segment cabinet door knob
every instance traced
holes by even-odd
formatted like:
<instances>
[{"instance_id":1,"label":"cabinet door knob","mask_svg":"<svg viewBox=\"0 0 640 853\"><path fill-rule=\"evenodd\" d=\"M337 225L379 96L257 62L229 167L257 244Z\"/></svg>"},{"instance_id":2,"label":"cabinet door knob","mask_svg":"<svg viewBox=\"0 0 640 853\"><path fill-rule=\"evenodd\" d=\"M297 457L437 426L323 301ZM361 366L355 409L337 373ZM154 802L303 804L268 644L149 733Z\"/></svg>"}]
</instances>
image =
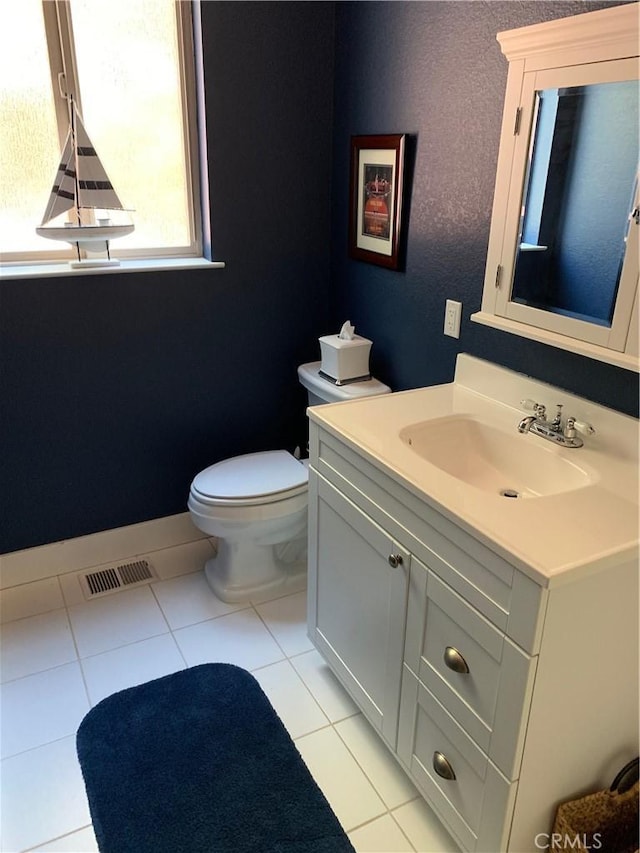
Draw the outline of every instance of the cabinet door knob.
<instances>
[{"instance_id":1,"label":"cabinet door knob","mask_svg":"<svg viewBox=\"0 0 640 853\"><path fill-rule=\"evenodd\" d=\"M451 765L445 756L440 751L435 751L433 757L433 767L436 773L442 778L449 780L456 780L456 775Z\"/></svg>"},{"instance_id":2,"label":"cabinet door knob","mask_svg":"<svg viewBox=\"0 0 640 853\"><path fill-rule=\"evenodd\" d=\"M403 564L403 557L399 554L391 554L388 558L388 562L391 567L395 568Z\"/></svg>"},{"instance_id":3,"label":"cabinet door knob","mask_svg":"<svg viewBox=\"0 0 640 853\"><path fill-rule=\"evenodd\" d=\"M449 669L461 674L466 674L470 672L467 662L457 649L450 646L446 646L444 654L444 662Z\"/></svg>"}]
</instances>

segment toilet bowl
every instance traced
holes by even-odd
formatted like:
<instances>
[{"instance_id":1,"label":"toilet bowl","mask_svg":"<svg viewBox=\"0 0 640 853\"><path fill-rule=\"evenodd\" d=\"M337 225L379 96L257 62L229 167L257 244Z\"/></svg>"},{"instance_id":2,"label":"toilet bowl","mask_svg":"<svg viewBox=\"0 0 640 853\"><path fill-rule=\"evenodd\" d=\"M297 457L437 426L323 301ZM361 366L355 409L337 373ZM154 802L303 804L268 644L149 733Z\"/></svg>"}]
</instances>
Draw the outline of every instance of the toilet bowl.
<instances>
[{"instance_id":1,"label":"toilet bowl","mask_svg":"<svg viewBox=\"0 0 640 853\"><path fill-rule=\"evenodd\" d=\"M308 467L285 450L242 455L214 464L198 474L191 485L188 506L193 522L202 531L218 539L217 554L205 563L205 575L215 594L225 602L238 602L280 586L291 592L304 588L306 569L307 492Z\"/></svg>"},{"instance_id":2,"label":"toilet bowl","mask_svg":"<svg viewBox=\"0 0 640 853\"><path fill-rule=\"evenodd\" d=\"M217 597L228 603L246 601L274 591L291 592L302 590L306 585L306 570L308 462L299 460L286 450L276 450L241 455L215 463L197 474L191 485L188 506L193 524L208 535L217 538L217 554L205 563L205 577ZM299 366L297 375L308 392L309 405L313 405L389 393L389 387L374 379L336 386L320 374L320 361Z\"/></svg>"}]
</instances>

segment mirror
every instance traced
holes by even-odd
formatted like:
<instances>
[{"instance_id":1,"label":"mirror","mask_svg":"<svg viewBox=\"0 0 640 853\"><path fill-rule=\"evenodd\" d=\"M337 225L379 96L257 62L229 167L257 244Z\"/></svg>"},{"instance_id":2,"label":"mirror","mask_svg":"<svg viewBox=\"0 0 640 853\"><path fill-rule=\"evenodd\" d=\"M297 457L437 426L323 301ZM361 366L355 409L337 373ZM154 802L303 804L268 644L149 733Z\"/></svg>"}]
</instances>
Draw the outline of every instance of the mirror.
<instances>
[{"instance_id":1,"label":"mirror","mask_svg":"<svg viewBox=\"0 0 640 853\"><path fill-rule=\"evenodd\" d=\"M472 321L640 372L640 345L638 295L640 204L638 193L639 136L639 36L638 3L632 3L500 33L497 37L509 66L481 311L471 315Z\"/></svg>"},{"instance_id":2,"label":"mirror","mask_svg":"<svg viewBox=\"0 0 640 853\"><path fill-rule=\"evenodd\" d=\"M511 299L522 304L610 327L624 259L637 181L640 118L638 81L618 82L548 89L537 92L513 286Z\"/></svg>"}]
</instances>

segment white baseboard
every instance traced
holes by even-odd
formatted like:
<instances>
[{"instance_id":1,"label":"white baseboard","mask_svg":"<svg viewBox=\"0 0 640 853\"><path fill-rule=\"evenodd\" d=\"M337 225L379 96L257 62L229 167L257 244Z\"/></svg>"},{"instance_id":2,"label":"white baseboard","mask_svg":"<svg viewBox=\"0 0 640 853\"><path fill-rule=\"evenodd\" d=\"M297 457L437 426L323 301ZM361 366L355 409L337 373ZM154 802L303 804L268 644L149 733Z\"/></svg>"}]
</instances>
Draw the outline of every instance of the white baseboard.
<instances>
[{"instance_id":1,"label":"white baseboard","mask_svg":"<svg viewBox=\"0 0 640 853\"><path fill-rule=\"evenodd\" d=\"M189 512L175 515L19 551L0 555L0 590L96 566L203 539L208 537L192 524Z\"/></svg>"}]
</instances>

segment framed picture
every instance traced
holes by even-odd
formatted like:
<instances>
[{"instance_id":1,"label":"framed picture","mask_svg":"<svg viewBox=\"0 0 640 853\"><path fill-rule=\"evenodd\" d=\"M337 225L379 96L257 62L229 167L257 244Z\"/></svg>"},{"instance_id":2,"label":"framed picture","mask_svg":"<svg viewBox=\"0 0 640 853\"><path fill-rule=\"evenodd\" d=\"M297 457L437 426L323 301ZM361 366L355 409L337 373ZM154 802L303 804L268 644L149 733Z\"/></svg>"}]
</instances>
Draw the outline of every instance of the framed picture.
<instances>
[{"instance_id":1,"label":"framed picture","mask_svg":"<svg viewBox=\"0 0 640 853\"><path fill-rule=\"evenodd\" d=\"M405 134L389 135L353 136L351 140L350 206L349 225L349 254L356 259L393 269L399 269L400 230L402 225L402 211Z\"/></svg>"}]
</instances>

